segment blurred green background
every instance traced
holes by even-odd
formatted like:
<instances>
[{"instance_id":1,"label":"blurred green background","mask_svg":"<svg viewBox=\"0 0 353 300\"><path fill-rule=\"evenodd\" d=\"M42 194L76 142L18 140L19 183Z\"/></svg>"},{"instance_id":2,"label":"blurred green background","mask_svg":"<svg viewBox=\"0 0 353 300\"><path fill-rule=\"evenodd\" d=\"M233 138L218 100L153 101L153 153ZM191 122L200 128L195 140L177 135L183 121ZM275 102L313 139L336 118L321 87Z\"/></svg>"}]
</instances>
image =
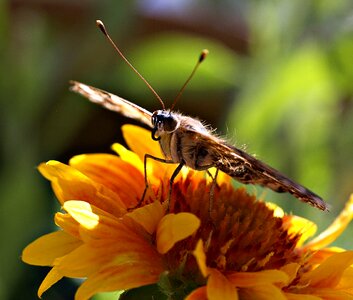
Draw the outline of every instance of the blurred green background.
<instances>
[{"instance_id":1,"label":"blurred green background","mask_svg":"<svg viewBox=\"0 0 353 300\"><path fill-rule=\"evenodd\" d=\"M177 106L179 110L207 121L238 146L246 145L246 150L318 193L332 205L330 213L324 213L301 203L289 195L278 195L267 190L249 190L279 204L286 210L315 221L321 230L327 227L341 210L353 189L353 4L351 0L243 1L150 0L130 1L0 0L0 61L1 125L0 278L0 299L36 299L36 290L49 269L25 265L20 259L22 248L36 238L55 229L51 218L59 208L48 183L37 172L36 167L40 162L53 159L65 162L73 155L94 152L110 152L110 144L121 140L120 126L130 121L86 101L68 90L68 81L74 79L108 90L151 110L160 108L159 104L141 81L123 63L95 26L95 19L102 19L113 37L134 65L148 80L169 106L192 69L201 50L208 47L210 53L183 95ZM76 288L76 281L63 280L43 295L43 299L72 299ZM351 225L335 244L353 250ZM95 299L108 299L111 295L102 295Z\"/></svg>"}]
</instances>

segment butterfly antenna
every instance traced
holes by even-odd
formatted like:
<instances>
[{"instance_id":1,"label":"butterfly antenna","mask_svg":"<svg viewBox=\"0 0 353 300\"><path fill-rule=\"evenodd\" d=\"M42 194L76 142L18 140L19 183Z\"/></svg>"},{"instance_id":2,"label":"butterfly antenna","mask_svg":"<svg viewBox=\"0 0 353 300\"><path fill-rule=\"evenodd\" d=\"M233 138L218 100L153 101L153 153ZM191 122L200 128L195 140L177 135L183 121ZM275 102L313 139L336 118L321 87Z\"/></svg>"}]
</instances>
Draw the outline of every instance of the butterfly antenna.
<instances>
[{"instance_id":1,"label":"butterfly antenna","mask_svg":"<svg viewBox=\"0 0 353 300\"><path fill-rule=\"evenodd\" d=\"M147 86L161 104L163 109L165 109L165 106L163 101L161 98L148 82L136 69L128 60L121 51L111 38L106 29L105 26L101 20L96 20L96 24L98 27L106 37L120 56L125 62L139 77Z\"/></svg>"},{"instance_id":2,"label":"butterfly antenna","mask_svg":"<svg viewBox=\"0 0 353 300\"><path fill-rule=\"evenodd\" d=\"M170 110L173 110L176 104L180 98L184 91L186 87L194 75L199 66L204 60L208 54L210 52L206 49L203 49L201 53L197 62L193 70L188 78L185 82L175 98L171 107Z\"/></svg>"}]
</instances>

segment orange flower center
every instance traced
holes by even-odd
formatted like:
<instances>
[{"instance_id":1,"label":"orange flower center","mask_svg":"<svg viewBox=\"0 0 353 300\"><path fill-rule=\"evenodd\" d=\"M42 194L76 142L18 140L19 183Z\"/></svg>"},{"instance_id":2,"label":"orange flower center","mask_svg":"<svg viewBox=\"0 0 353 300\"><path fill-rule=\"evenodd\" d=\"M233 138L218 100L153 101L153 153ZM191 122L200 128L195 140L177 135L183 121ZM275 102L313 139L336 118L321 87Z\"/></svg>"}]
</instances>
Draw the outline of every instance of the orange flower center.
<instances>
[{"instance_id":1,"label":"orange flower center","mask_svg":"<svg viewBox=\"0 0 353 300\"><path fill-rule=\"evenodd\" d=\"M229 184L216 185L211 212L209 209L211 184L204 179L196 180L191 173L186 179L180 179L174 183L170 209L170 213L191 212L201 220L201 226L195 235L178 243L166 255L166 261L169 270L178 270L182 267L184 271L183 273L197 281L204 280L200 275L197 264L191 253L195 247L198 240L203 239L207 261L207 266L226 272L247 271L251 272L269 269L278 269L288 263L294 262L303 264L303 256L296 252L295 248L300 236L289 234L283 225L282 218L274 217L273 211L262 202L256 200L255 196L250 196L243 188L235 189Z\"/></svg>"}]
</instances>

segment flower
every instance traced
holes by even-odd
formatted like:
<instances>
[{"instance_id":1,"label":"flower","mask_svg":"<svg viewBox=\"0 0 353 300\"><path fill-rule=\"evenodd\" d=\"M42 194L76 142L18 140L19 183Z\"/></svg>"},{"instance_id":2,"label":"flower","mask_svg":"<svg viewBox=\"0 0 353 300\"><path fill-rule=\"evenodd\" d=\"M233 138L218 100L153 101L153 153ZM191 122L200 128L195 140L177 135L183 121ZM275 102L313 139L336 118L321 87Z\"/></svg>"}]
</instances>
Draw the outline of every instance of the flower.
<instances>
[{"instance_id":1,"label":"flower","mask_svg":"<svg viewBox=\"0 0 353 300\"><path fill-rule=\"evenodd\" d=\"M158 144L150 141L150 133L143 129L127 124L123 128L124 137L133 152L116 143L112 148L119 156L108 154L96 154L80 155L70 159L69 166L53 160L40 165L39 170L51 183L54 191L65 212L56 212L55 223L62 229L39 238L24 249L22 258L26 263L53 267L37 290L39 297L49 288L63 277L86 278L76 292L75 299L79 300L88 299L98 292L125 290L126 294L149 284L152 288L152 295L163 294L165 298L194 300L203 299L353 299L353 252L338 248L325 248L339 236L353 217L353 195L344 210L330 227L305 245L306 240L315 234L317 225L300 217L286 214L277 206L263 202L248 194L243 188L234 189L227 174L219 173L216 186L204 173L183 168L173 183L171 200L167 201L169 181L175 166L149 160L147 166L148 188L143 203L138 203L145 187L143 156L148 153L158 157L162 157ZM214 188L213 204L210 208L210 188Z\"/></svg>"}]
</instances>

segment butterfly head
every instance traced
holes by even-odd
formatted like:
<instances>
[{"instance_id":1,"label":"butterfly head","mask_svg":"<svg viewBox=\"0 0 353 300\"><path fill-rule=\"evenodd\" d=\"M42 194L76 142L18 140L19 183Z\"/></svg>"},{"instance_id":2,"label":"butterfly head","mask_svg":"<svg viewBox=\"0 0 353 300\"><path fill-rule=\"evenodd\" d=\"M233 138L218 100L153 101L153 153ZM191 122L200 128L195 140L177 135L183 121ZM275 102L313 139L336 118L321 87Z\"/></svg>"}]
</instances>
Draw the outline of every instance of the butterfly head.
<instances>
[{"instance_id":1,"label":"butterfly head","mask_svg":"<svg viewBox=\"0 0 353 300\"><path fill-rule=\"evenodd\" d=\"M172 133L174 131L179 127L180 123L180 122L176 115L170 112L172 111L162 110L157 110L152 114L152 118L151 119L153 127L152 132L152 139L155 140L160 140L161 136L164 134Z\"/></svg>"}]
</instances>

